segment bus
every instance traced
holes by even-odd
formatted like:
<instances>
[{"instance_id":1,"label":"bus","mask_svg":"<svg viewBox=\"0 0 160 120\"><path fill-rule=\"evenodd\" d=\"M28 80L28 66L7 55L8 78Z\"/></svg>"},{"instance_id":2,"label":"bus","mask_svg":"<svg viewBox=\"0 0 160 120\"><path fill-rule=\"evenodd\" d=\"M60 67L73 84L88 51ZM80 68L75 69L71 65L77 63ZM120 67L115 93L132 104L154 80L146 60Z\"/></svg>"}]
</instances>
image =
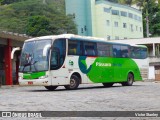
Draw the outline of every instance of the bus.
<instances>
[{"instance_id":1,"label":"bus","mask_svg":"<svg viewBox=\"0 0 160 120\"><path fill-rule=\"evenodd\" d=\"M144 80L148 78L148 68L147 47L142 45L132 45L112 42L104 39L91 37L87 37L70 34L63 34L61 35L45 36L28 39L24 43L21 53L19 71L19 85L33 85L44 86L48 90L55 90L59 86L64 86L65 88L70 90L77 89L80 84L98 83L102 83L104 87L111 87L115 83L119 83L123 86L132 86L134 81L140 81Z\"/></svg>"}]
</instances>

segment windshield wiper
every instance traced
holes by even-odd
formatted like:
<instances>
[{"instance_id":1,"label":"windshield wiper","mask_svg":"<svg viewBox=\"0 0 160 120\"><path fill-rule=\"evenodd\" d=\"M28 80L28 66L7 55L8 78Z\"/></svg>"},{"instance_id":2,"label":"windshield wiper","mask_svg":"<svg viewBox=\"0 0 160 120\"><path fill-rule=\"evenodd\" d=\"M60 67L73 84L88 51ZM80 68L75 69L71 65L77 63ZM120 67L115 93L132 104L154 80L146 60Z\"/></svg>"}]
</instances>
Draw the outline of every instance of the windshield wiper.
<instances>
[{"instance_id":1,"label":"windshield wiper","mask_svg":"<svg viewBox=\"0 0 160 120\"><path fill-rule=\"evenodd\" d=\"M35 65L35 63L39 62L37 61L32 62L34 63L31 62L24 65L23 68L22 72L24 72L24 69L28 66L30 66L30 72L31 70L31 66L34 65L35 72L36 71L38 71Z\"/></svg>"}]
</instances>

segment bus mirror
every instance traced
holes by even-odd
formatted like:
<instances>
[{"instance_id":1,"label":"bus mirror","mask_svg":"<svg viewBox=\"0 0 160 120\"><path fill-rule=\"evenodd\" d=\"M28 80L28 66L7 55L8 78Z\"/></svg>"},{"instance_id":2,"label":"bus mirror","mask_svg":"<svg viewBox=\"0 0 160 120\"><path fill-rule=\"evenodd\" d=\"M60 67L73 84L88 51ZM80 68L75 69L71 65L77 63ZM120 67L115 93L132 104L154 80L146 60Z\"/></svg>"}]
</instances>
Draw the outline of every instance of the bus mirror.
<instances>
[{"instance_id":1,"label":"bus mirror","mask_svg":"<svg viewBox=\"0 0 160 120\"><path fill-rule=\"evenodd\" d=\"M48 44L48 45L45 46L43 50L43 57L47 56L47 50L52 46Z\"/></svg>"},{"instance_id":2,"label":"bus mirror","mask_svg":"<svg viewBox=\"0 0 160 120\"><path fill-rule=\"evenodd\" d=\"M21 50L20 47L16 47L15 49L14 47L11 53L11 59L15 58L14 57L14 53L17 51Z\"/></svg>"}]
</instances>

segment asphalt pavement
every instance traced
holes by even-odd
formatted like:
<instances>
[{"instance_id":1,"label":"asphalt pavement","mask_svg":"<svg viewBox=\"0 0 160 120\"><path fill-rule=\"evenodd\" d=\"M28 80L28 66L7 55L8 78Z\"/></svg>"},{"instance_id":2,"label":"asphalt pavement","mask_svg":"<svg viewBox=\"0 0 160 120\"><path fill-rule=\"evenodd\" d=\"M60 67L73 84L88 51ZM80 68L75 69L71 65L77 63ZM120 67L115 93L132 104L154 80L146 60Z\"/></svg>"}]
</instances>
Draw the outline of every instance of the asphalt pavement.
<instances>
[{"instance_id":1,"label":"asphalt pavement","mask_svg":"<svg viewBox=\"0 0 160 120\"><path fill-rule=\"evenodd\" d=\"M94 84L80 85L77 90L65 90L64 86L59 87L54 91L50 91L46 90L43 86L17 86L19 85L13 86L0 86L0 111L154 111L160 111L160 83L150 82L135 82L132 86L128 86L124 87L119 84L115 84L113 87L105 88L100 84ZM145 117L141 116L128 118L118 117L113 118L105 117L92 118L88 117L86 118L76 117L71 118L73 119L95 119L93 120L100 119L106 119L123 120L127 119L134 120L140 119L145 120L145 119L150 120L160 119L160 113L159 118L155 117ZM53 119L71 119L67 117L61 118L57 117ZM42 119L48 119L47 117ZM51 119L53 118L48 118Z\"/></svg>"}]
</instances>

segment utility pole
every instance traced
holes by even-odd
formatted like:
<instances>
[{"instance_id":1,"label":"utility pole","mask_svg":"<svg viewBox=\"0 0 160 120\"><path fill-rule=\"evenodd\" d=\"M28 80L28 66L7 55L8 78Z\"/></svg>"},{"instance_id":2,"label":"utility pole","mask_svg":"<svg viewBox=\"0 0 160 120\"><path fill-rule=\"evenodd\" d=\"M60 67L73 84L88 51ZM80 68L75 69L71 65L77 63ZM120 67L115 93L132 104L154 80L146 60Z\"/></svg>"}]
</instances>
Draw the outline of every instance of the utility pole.
<instances>
[{"instance_id":1,"label":"utility pole","mask_svg":"<svg viewBox=\"0 0 160 120\"><path fill-rule=\"evenodd\" d=\"M148 39L149 35L149 19L148 8L148 4L149 0L146 0L146 34Z\"/></svg>"}]
</instances>

